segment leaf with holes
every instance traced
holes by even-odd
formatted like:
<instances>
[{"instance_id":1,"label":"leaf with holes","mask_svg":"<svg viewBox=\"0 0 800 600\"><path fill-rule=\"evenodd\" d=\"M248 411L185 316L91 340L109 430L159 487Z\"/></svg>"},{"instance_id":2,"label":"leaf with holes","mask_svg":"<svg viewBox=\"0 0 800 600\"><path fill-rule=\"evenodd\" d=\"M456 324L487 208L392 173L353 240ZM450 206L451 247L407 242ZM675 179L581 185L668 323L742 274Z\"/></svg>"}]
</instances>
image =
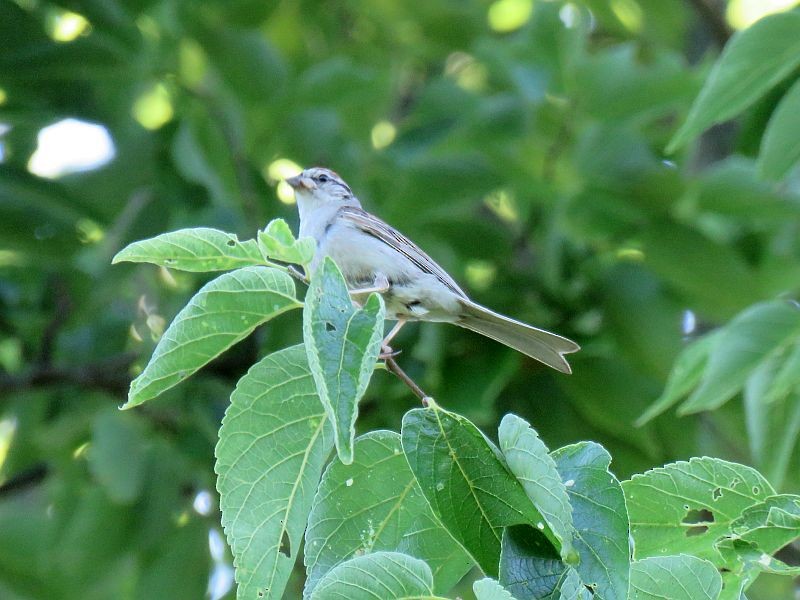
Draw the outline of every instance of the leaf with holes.
<instances>
[{"instance_id":1,"label":"leaf with holes","mask_svg":"<svg viewBox=\"0 0 800 600\"><path fill-rule=\"evenodd\" d=\"M610 471L611 456L601 445L591 442L582 442L555 450L552 455L565 486L572 506L575 531L574 546L580 557L580 563L575 568L583 582L604 600L623 600L627 598L631 555L628 514L624 496L620 483Z\"/></svg>"},{"instance_id":2,"label":"leaf with holes","mask_svg":"<svg viewBox=\"0 0 800 600\"><path fill-rule=\"evenodd\" d=\"M713 348L700 384L678 410L681 415L718 408L741 390L750 374L764 362L783 350L800 336L800 309L794 304L782 300L758 304L747 309L738 315L723 328Z\"/></svg>"},{"instance_id":3,"label":"leaf with holes","mask_svg":"<svg viewBox=\"0 0 800 600\"><path fill-rule=\"evenodd\" d=\"M116 254L112 260L112 264L123 262L148 263L183 271L202 272L231 270L254 265L264 265L266 261L261 253L255 240L240 241L236 235L209 228L192 228L179 230L132 243Z\"/></svg>"},{"instance_id":4,"label":"leaf with holes","mask_svg":"<svg viewBox=\"0 0 800 600\"><path fill-rule=\"evenodd\" d=\"M759 171L764 177L777 180L782 178L800 159L800 80L799 78L781 100L770 119L763 136L758 161Z\"/></svg>"},{"instance_id":5,"label":"leaf with holes","mask_svg":"<svg viewBox=\"0 0 800 600\"><path fill-rule=\"evenodd\" d=\"M496 581L490 578L484 578L473 582L473 591L477 600L516 600L509 591Z\"/></svg>"},{"instance_id":6,"label":"leaf with holes","mask_svg":"<svg viewBox=\"0 0 800 600\"><path fill-rule=\"evenodd\" d=\"M220 354L249 335L256 327L285 312L303 306L295 298L294 281L284 272L268 267L246 267L220 276L204 286L177 315L158 343L146 368L131 384L127 402L122 408L131 408L151 399L185 379Z\"/></svg>"},{"instance_id":7,"label":"leaf with holes","mask_svg":"<svg viewBox=\"0 0 800 600\"><path fill-rule=\"evenodd\" d=\"M800 496L788 494L770 496L762 502L749 507L736 519L730 524L730 537L753 544L763 553L772 554L800 537Z\"/></svg>"},{"instance_id":8,"label":"leaf with holes","mask_svg":"<svg viewBox=\"0 0 800 600\"><path fill-rule=\"evenodd\" d=\"M319 477L333 445L332 429L318 397L303 347L299 345L269 355L254 365L238 383L223 421L215 454L223 525L234 556L235 574L238 585L237 598L250 600L257 597L280 599L296 559Z\"/></svg>"},{"instance_id":9,"label":"leaf with holes","mask_svg":"<svg viewBox=\"0 0 800 600\"><path fill-rule=\"evenodd\" d=\"M499 452L470 421L459 415L445 411L434 404L430 408L411 410L404 416L402 430L402 446L412 471L434 512L453 537L463 545L487 575L497 577L503 527L518 524L533 525L532 533L549 543L536 526L545 527L543 520L525 493L520 483L508 471Z\"/></svg>"},{"instance_id":10,"label":"leaf with holes","mask_svg":"<svg viewBox=\"0 0 800 600\"><path fill-rule=\"evenodd\" d=\"M309 363L320 397L334 428L336 448L340 459L346 464L352 463L356 421L358 414L358 403L367 387L380 351L385 312L382 298L377 294L371 294L363 308L354 308L345 280L340 270L329 257L326 257L314 274L307 294L303 318L303 334Z\"/></svg>"},{"instance_id":11,"label":"leaf with holes","mask_svg":"<svg viewBox=\"0 0 800 600\"><path fill-rule=\"evenodd\" d=\"M704 457L692 459L688 462L677 462L634 476L631 480L623 482L630 518L636 558L686 553L710 560L718 566L723 566L714 547L714 540L728 533L731 525L748 507L765 499L775 492L763 476L752 468L718 459Z\"/></svg>"},{"instance_id":12,"label":"leaf with holes","mask_svg":"<svg viewBox=\"0 0 800 600\"><path fill-rule=\"evenodd\" d=\"M717 600L722 588L722 579L716 567L708 561L693 556L682 554L683 555L651 557L634 562L631 566L631 600Z\"/></svg>"},{"instance_id":13,"label":"leaf with holes","mask_svg":"<svg viewBox=\"0 0 800 600\"><path fill-rule=\"evenodd\" d=\"M367 555L355 557L335 567L322 578L311 596L312 600L443 600L433 594L433 577L427 564L423 561L400 553L388 552L376 552Z\"/></svg>"},{"instance_id":14,"label":"leaf with holes","mask_svg":"<svg viewBox=\"0 0 800 600\"><path fill-rule=\"evenodd\" d=\"M800 13L787 12L765 17L746 29L737 33L730 39L693 104L685 122L669 143L667 153L672 152L712 125L732 118L752 104L792 72L800 63Z\"/></svg>"},{"instance_id":15,"label":"leaf with holes","mask_svg":"<svg viewBox=\"0 0 800 600\"><path fill-rule=\"evenodd\" d=\"M572 511L566 489L547 448L533 428L524 420L512 414L508 414L503 419L499 428L499 443L509 468L521 483L528 496L544 519L545 525L558 542L561 557L570 564L577 563L578 557L572 545L574 530L572 520Z\"/></svg>"},{"instance_id":16,"label":"leaf with holes","mask_svg":"<svg viewBox=\"0 0 800 600\"><path fill-rule=\"evenodd\" d=\"M316 241L311 238L295 239L287 223L281 219L275 219L268 224L264 231L258 231L258 244L266 256L274 260L306 266L311 262L316 248Z\"/></svg>"},{"instance_id":17,"label":"leaf with holes","mask_svg":"<svg viewBox=\"0 0 800 600\"><path fill-rule=\"evenodd\" d=\"M373 431L357 439L355 443L355 460L351 466L335 459L325 471L309 518L305 541L305 560L307 575L304 595L308 596L322 577L338 564L354 556L377 551L396 551L420 558L431 568L435 591L446 592L470 569L471 559L454 540L434 515L415 479L402 452L400 434L387 431Z\"/></svg>"}]
</instances>

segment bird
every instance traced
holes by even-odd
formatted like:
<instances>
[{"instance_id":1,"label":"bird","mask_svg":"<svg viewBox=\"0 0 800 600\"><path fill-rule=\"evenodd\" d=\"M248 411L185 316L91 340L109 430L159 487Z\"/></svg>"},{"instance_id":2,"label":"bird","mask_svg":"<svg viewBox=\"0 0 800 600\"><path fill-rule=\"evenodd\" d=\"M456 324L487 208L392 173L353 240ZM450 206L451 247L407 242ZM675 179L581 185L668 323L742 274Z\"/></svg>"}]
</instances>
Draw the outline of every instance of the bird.
<instances>
[{"instance_id":1,"label":"bird","mask_svg":"<svg viewBox=\"0 0 800 600\"><path fill-rule=\"evenodd\" d=\"M392 352L389 344L406 322L413 321L446 322L462 327L497 341L563 373L571 374L571 368L564 355L578 351L581 347L570 339L499 314L471 300L451 276L411 240L383 221L366 211L345 181L334 171L321 167L313 167L285 180L294 191L300 219L299 237L312 237L316 242L316 250L309 270L312 274L324 257L329 256L339 266L352 295L356 298L375 292L383 297L386 309L386 319L397 321L383 340L384 351Z\"/></svg>"}]
</instances>

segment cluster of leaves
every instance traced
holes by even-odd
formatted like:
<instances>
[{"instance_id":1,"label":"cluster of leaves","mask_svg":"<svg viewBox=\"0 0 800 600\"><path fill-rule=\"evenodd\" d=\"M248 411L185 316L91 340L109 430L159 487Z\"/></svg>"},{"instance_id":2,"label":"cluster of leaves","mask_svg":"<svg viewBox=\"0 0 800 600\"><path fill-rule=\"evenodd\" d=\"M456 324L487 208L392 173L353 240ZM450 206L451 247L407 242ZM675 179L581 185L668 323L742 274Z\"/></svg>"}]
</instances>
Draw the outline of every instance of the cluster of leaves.
<instances>
[{"instance_id":1,"label":"cluster of leaves","mask_svg":"<svg viewBox=\"0 0 800 600\"><path fill-rule=\"evenodd\" d=\"M248 237L271 216L283 217L296 230L296 209L272 190L284 161L332 167L343 175L368 208L417 241L482 304L581 341L572 377L561 377L497 345L450 326L407 326L398 340L404 368L430 393L489 433L507 412L523 416L554 449L585 438L602 442L622 480L655 465L707 454L755 466L782 492L800 491L797 388L781 399L778 374L791 375L788 359L797 344L761 318L754 333L759 361L727 403L696 415L666 410L639 428L631 426L660 395L686 345L751 310L786 312L770 301L800 292L800 179L795 165L797 75L796 9L731 35L722 11L758 1L585 0L468 2L381 0L270 2L260 0L14 0L0 3L0 532L0 597L17 599L199 598L209 575L212 598L225 594L230 555L219 538L212 453L231 387L259 357L299 342L301 310L285 312L144 410L116 412L171 318L208 278L203 272L108 267L111 257L127 242L186 227L209 226ZM47 179L27 170L42 128L67 117L100 124L111 134L116 158L101 168ZM396 379L377 374L361 402L356 434L383 428L396 429L414 400ZM782 598L790 594L788 578L763 576L747 591L750 600ZM699 117L671 156L664 151L690 111ZM70 42L55 34L60 24L77 22L83 24ZM297 567L287 586L287 598L299 595L304 577ZM491 18L504 11L517 14L516 24L499 28ZM707 365L723 363L729 344L715 344ZM758 76L737 94L743 68ZM683 392L688 397L706 378L704 365L702 375ZM732 118L700 136L701 128ZM159 121L141 119L152 108Z\"/></svg>"},{"instance_id":2,"label":"cluster of leaves","mask_svg":"<svg viewBox=\"0 0 800 600\"><path fill-rule=\"evenodd\" d=\"M126 408L136 406L184 379L260 325L289 309L303 307L303 343L268 355L253 366L237 385L221 427L216 453L222 520L234 557L239 598L282 598L305 532L306 598L442 598L475 565L489 577L473 583L478 600L588 599L595 595L606 600L632 598L739 600L760 572L800 576L800 570L770 556L800 536L800 496L778 495L766 479L750 467L709 458L671 464L620 483L610 471L611 456L599 443L581 442L550 452L533 428L521 417L508 413L500 423L496 447L471 421L428 400L428 406L406 412L400 433L379 430L354 438L359 404L374 371L385 325L382 298L373 293L362 307L354 305L340 270L328 257L315 272L303 304L296 299L293 281L276 261L309 264L308 240L293 240L284 221L274 221L254 240L240 241L233 236L211 229L177 231L133 244L116 255L115 261L148 262L184 270L234 269L204 286L168 327L143 373L132 383ZM334 446L338 456L325 467Z\"/></svg>"}]
</instances>

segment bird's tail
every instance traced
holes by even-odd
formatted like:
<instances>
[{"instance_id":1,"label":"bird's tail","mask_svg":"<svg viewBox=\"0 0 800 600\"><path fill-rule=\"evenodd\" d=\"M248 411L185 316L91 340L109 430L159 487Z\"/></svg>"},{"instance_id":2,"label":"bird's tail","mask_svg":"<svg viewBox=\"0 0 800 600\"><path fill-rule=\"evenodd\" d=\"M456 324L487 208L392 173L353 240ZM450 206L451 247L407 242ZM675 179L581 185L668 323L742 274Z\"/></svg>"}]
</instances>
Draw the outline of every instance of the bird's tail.
<instances>
[{"instance_id":1,"label":"bird's tail","mask_svg":"<svg viewBox=\"0 0 800 600\"><path fill-rule=\"evenodd\" d=\"M580 346L567 338L533 327L498 314L484 307L469 301L462 301L463 312L455 324L495 340L564 373L571 374L571 368L563 355L578 351Z\"/></svg>"}]
</instances>

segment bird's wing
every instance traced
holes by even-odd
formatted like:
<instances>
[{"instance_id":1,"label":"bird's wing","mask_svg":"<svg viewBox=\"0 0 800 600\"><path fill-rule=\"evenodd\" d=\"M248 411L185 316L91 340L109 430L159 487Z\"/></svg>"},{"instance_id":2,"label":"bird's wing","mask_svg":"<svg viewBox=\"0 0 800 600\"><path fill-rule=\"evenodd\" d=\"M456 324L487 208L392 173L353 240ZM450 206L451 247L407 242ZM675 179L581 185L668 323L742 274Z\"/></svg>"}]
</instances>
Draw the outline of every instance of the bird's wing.
<instances>
[{"instance_id":1,"label":"bird's wing","mask_svg":"<svg viewBox=\"0 0 800 600\"><path fill-rule=\"evenodd\" d=\"M360 208L352 206L346 206L339 209L338 216L346 220L363 232L382 241L416 265L422 271L433 275L444 285L460 297L467 298L465 293L447 272L443 269L421 249L409 239L381 220Z\"/></svg>"}]
</instances>

